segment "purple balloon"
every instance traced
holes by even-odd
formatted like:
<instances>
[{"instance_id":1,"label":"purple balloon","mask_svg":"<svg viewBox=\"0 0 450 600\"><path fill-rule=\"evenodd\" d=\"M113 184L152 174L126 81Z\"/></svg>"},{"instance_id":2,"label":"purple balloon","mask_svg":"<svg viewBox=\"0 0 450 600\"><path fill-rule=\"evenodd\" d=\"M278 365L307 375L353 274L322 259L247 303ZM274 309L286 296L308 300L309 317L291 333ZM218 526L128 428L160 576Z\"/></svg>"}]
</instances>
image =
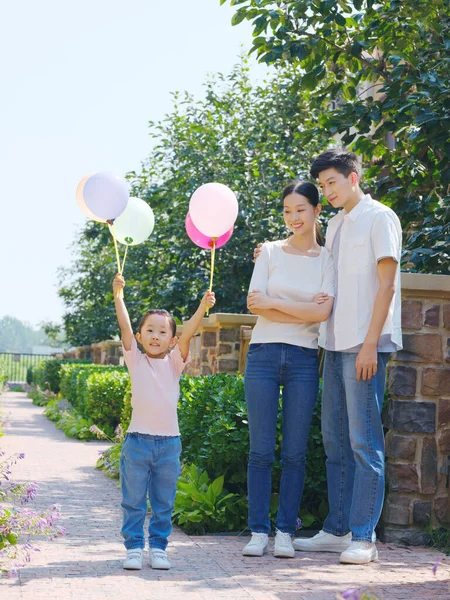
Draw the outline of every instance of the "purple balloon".
<instances>
[{"instance_id":1,"label":"purple balloon","mask_svg":"<svg viewBox=\"0 0 450 600\"><path fill-rule=\"evenodd\" d=\"M111 173L105 172L98 172L89 177L84 185L83 192L83 199L88 209L97 217L106 220L112 220L118 217L125 209L127 205L129 196L127 184L125 180Z\"/></svg>"},{"instance_id":2,"label":"purple balloon","mask_svg":"<svg viewBox=\"0 0 450 600\"><path fill-rule=\"evenodd\" d=\"M202 248L211 250L213 247L213 238L205 235L198 230L195 226L188 211L186 216L185 225L187 234L190 239L198 246ZM230 227L232 228L216 239L216 248L220 248L222 246L231 238L234 228L235 227Z\"/></svg>"}]
</instances>

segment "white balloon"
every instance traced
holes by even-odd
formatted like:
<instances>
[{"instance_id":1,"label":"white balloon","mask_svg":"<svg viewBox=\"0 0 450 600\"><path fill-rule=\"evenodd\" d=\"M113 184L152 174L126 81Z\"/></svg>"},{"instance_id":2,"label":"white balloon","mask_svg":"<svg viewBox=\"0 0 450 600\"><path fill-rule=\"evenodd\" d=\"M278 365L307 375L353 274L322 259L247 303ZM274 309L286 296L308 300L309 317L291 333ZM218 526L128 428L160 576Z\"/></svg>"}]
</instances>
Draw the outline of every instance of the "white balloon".
<instances>
[{"instance_id":1,"label":"white balloon","mask_svg":"<svg viewBox=\"0 0 450 600\"><path fill-rule=\"evenodd\" d=\"M134 197L130 197L127 206L122 214L114 220L112 229L110 226L111 231L117 240L122 244L131 246L139 244L145 241L151 234L154 228L154 213L150 206L144 200Z\"/></svg>"}]
</instances>

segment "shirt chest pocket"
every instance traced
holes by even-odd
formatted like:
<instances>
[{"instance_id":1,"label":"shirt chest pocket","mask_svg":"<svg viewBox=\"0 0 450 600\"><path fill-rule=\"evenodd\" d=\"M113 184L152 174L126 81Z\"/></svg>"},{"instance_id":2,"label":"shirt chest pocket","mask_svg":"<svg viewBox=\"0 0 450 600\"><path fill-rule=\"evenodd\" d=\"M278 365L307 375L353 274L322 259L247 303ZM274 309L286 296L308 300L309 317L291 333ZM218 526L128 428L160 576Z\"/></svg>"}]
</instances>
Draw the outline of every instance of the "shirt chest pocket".
<instances>
[{"instance_id":1,"label":"shirt chest pocket","mask_svg":"<svg viewBox=\"0 0 450 600\"><path fill-rule=\"evenodd\" d=\"M348 255L346 261L349 273L367 273L371 269L370 245L369 240L364 237L361 236L350 239L347 248Z\"/></svg>"}]
</instances>

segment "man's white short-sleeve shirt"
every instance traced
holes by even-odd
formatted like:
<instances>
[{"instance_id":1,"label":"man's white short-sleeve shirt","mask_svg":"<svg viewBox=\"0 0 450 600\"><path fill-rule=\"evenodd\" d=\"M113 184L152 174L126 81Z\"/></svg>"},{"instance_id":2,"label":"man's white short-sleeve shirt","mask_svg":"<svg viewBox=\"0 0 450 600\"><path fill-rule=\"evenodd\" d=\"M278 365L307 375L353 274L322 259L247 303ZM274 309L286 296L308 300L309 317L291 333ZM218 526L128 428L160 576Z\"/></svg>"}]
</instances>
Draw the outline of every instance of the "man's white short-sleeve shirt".
<instances>
[{"instance_id":1,"label":"man's white short-sleeve shirt","mask_svg":"<svg viewBox=\"0 0 450 600\"><path fill-rule=\"evenodd\" d=\"M333 350L344 351L354 348L363 343L371 321L375 300L379 287L377 268L378 261L384 258L392 258L398 263L396 288L380 338L391 342L394 349L402 349L400 263L401 257L402 231L400 222L396 214L388 207L366 195L348 214L343 209L329 221L326 237L326 247L331 253L334 237L340 228L338 263L335 273L338 291L337 300L334 305L334 345ZM318 342L327 349L324 335Z\"/></svg>"}]
</instances>

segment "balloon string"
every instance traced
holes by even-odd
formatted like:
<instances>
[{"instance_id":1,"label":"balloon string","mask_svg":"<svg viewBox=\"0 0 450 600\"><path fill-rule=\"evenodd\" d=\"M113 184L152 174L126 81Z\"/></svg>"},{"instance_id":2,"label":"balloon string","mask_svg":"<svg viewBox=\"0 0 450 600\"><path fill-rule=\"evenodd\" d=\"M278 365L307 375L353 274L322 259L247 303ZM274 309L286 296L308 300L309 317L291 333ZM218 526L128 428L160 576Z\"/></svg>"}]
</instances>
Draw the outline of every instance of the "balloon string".
<instances>
[{"instance_id":1,"label":"balloon string","mask_svg":"<svg viewBox=\"0 0 450 600\"><path fill-rule=\"evenodd\" d=\"M122 275L122 269L121 267L119 253L117 241L115 236L115 232L113 222L110 222L110 229L114 244L116 257L118 273ZM123 291L121 288L118 293L118 298L123 298Z\"/></svg>"},{"instance_id":2,"label":"balloon string","mask_svg":"<svg viewBox=\"0 0 450 600\"><path fill-rule=\"evenodd\" d=\"M217 238L212 238L213 244L211 252L211 268L210 277L209 292L212 292L213 278L214 270L215 256L216 242ZM209 315L209 307L206 312L206 315Z\"/></svg>"},{"instance_id":3,"label":"balloon string","mask_svg":"<svg viewBox=\"0 0 450 600\"><path fill-rule=\"evenodd\" d=\"M125 251L124 255L121 269L121 273L123 273L126 259L127 256L128 244L125 247Z\"/></svg>"}]
</instances>

